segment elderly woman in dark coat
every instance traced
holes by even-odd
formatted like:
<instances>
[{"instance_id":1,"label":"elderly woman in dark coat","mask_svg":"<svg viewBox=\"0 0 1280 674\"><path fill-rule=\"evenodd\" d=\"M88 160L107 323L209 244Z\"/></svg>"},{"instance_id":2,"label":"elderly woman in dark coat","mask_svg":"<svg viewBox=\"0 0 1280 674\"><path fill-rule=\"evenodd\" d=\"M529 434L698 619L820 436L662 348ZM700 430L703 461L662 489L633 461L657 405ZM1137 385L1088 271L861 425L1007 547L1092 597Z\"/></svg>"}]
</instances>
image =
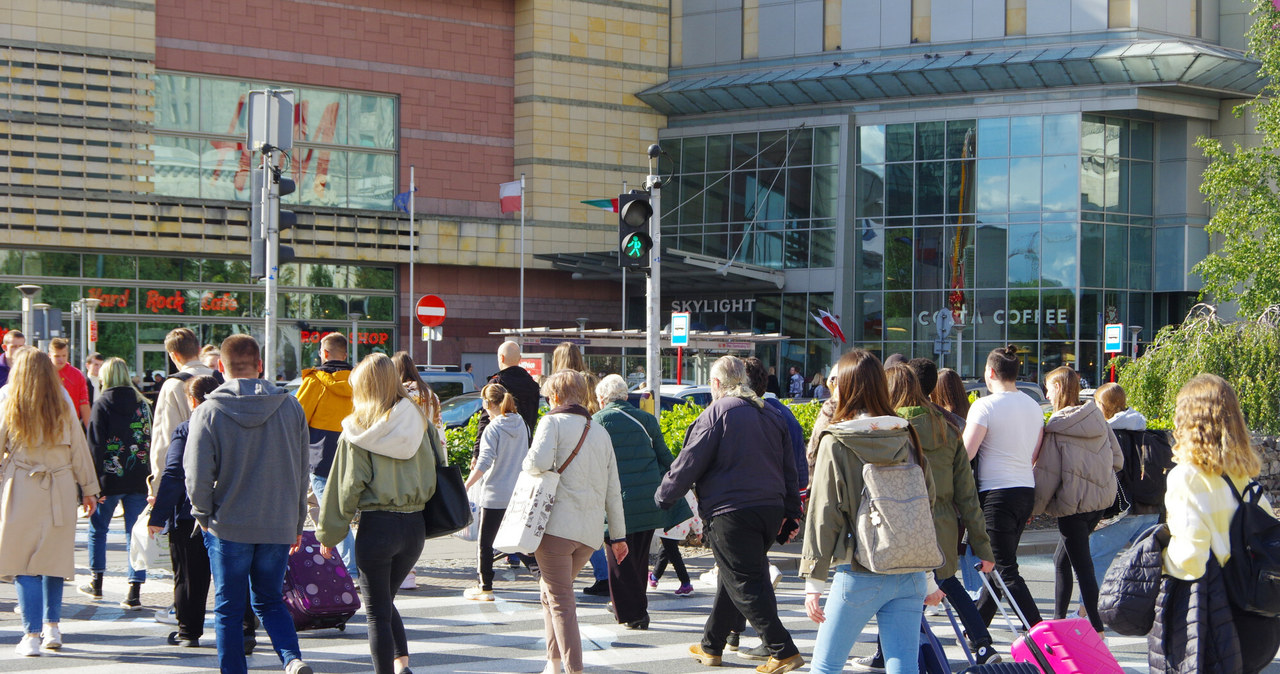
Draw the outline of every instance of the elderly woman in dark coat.
<instances>
[{"instance_id":1,"label":"elderly woman in dark coat","mask_svg":"<svg viewBox=\"0 0 1280 674\"><path fill-rule=\"evenodd\" d=\"M648 555L654 531L664 527L667 518L654 502L654 495L673 459L665 443L658 421L653 415L638 409L627 403L627 384L619 375L607 375L596 387L595 391L600 409L592 418L609 432L613 446L623 499L628 549L636 552L621 562L607 549L609 585L617 621L633 629L647 629L650 621L647 609L647 587ZM692 516L685 505L685 512Z\"/></svg>"}]
</instances>

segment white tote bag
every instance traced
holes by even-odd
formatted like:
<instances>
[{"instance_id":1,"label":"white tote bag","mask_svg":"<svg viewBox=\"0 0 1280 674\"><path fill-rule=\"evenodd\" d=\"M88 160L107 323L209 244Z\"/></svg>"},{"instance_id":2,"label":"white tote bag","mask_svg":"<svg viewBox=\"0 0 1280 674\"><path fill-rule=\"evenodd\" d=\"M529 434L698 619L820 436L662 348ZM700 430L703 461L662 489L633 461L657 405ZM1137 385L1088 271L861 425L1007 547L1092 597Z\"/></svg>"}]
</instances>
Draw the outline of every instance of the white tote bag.
<instances>
[{"instance_id":1,"label":"white tote bag","mask_svg":"<svg viewBox=\"0 0 1280 674\"><path fill-rule=\"evenodd\" d=\"M465 541L469 541L473 542L478 540L480 523L480 510L478 502L482 488L482 482L478 481L467 490L467 494L471 516L470 524L451 535Z\"/></svg>"},{"instance_id":2,"label":"white tote bag","mask_svg":"<svg viewBox=\"0 0 1280 674\"><path fill-rule=\"evenodd\" d=\"M522 471L518 477L513 493L492 546L502 552L510 554L519 553L532 554L540 544L553 507L561 473L573 462L585 439L592 423L588 419L576 447L561 467L535 475Z\"/></svg>"},{"instance_id":3,"label":"white tote bag","mask_svg":"<svg viewBox=\"0 0 1280 674\"><path fill-rule=\"evenodd\" d=\"M169 549L169 533L161 533L151 536L148 530L148 522L151 509L148 505L138 517L130 533L129 562L132 567L137 570L170 570L171 564Z\"/></svg>"}]
</instances>

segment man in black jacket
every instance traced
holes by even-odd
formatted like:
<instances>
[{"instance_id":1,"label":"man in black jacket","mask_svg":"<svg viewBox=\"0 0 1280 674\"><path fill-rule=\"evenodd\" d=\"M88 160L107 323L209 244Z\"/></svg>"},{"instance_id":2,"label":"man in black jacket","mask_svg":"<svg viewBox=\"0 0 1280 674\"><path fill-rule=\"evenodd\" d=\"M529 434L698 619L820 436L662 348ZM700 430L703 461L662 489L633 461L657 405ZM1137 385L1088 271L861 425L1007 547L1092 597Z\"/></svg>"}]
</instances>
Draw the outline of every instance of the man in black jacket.
<instances>
[{"instance_id":1,"label":"man in black jacket","mask_svg":"<svg viewBox=\"0 0 1280 674\"><path fill-rule=\"evenodd\" d=\"M500 346L497 353L501 370L490 377L486 383L496 383L501 385L515 398L517 411L524 420L529 431L529 437L532 438L537 423L540 394L540 388L524 368L519 365L521 354L520 345L512 341L507 341ZM490 420L488 413L482 410L476 437L474 453L478 454L479 442Z\"/></svg>"}]
</instances>

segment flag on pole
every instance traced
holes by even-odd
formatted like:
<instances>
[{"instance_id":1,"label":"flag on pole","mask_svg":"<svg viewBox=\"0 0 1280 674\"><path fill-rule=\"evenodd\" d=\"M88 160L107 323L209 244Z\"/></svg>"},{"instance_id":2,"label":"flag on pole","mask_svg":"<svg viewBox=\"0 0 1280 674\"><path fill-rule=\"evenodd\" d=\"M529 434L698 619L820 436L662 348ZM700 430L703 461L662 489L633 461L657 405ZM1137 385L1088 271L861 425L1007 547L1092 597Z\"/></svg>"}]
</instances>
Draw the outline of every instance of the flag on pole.
<instances>
[{"instance_id":1,"label":"flag on pole","mask_svg":"<svg viewBox=\"0 0 1280 674\"><path fill-rule=\"evenodd\" d=\"M819 310L817 315L811 314L821 327L831 335L833 339L839 339L841 343L845 343L846 340L838 321L838 317L836 317L824 310Z\"/></svg>"},{"instance_id":2,"label":"flag on pole","mask_svg":"<svg viewBox=\"0 0 1280 674\"><path fill-rule=\"evenodd\" d=\"M413 193L417 191L415 187L414 189L398 194L393 201L393 207L406 213L409 213L409 201Z\"/></svg>"},{"instance_id":3,"label":"flag on pole","mask_svg":"<svg viewBox=\"0 0 1280 674\"><path fill-rule=\"evenodd\" d=\"M616 213L618 212L618 198L613 198L611 199L600 199L582 200L581 203L591 206L596 207L609 212Z\"/></svg>"},{"instance_id":4,"label":"flag on pole","mask_svg":"<svg viewBox=\"0 0 1280 674\"><path fill-rule=\"evenodd\" d=\"M502 213L518 212L522 210L522 194L521 181L517 180L500 184L500 204Z\"/></svg>"}]
</instances>

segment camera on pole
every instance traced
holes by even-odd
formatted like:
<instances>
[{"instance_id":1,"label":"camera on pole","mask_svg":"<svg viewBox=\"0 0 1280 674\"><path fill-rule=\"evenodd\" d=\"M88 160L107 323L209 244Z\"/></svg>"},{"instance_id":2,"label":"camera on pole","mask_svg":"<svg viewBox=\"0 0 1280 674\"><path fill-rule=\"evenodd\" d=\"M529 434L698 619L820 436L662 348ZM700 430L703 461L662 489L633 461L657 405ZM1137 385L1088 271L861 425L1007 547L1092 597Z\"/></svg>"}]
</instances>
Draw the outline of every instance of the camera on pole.
<instances>
[{"instance_id":1,"label":"camera on pole","mask_svg":"<svg viewBox=\"0 0 1280 674\"><path fill-rule=\"evenodd\" d=\"M653 242L649 232L653 210L650 200L650 193L646 190L632 190L628 193L619 195L618 204L619 214L618 237L618 266L625 269L648 269L650 265L651 253Z\"/></svg>"}]
</instances>

